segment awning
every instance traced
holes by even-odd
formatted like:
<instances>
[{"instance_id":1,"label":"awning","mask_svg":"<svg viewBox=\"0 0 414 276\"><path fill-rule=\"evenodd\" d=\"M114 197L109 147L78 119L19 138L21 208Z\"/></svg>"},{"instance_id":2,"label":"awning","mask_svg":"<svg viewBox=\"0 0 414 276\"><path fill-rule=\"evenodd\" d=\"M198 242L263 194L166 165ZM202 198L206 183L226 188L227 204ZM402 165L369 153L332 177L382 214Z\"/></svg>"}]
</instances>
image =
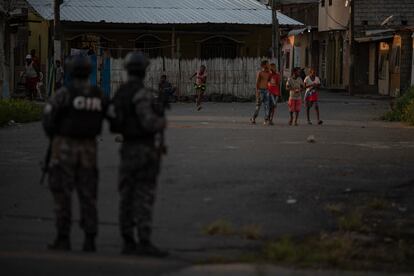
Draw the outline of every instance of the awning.
<instances>
[{"instance_id":1,"label":"awning","mask_svg":"<svg viewBox=\"0 0 414 276\"><path fill-rule=\"evenodd\" d=\"M396 32L395 31L394 29L380 29L378 30L369 30L365 31L365 35L367 36L371 36L383 34L392 32Z\"/></svg>"},{"instance_id":2,"label":"awning","mask_svg":"<svg viewBox=\"0 0 414 276\"><path fill-rule=\"evenodd\" d=\"M368 42L383 41L391 39L395 36L393 35L385 35L383 36L377 36L365 37L355 38L355 41L361 43Z\"/></svg>"},{"instance_id":3,"label":"awning","mask_svg":"<svg viewBox=\"0 0 414 276\"><path fill-rule=\"evenodd\" d=\"M296 29L289 31L288 36L295 36L303 33L308 30L308 27L305 27L307 28Z\"/></svg>"}]
</instances>

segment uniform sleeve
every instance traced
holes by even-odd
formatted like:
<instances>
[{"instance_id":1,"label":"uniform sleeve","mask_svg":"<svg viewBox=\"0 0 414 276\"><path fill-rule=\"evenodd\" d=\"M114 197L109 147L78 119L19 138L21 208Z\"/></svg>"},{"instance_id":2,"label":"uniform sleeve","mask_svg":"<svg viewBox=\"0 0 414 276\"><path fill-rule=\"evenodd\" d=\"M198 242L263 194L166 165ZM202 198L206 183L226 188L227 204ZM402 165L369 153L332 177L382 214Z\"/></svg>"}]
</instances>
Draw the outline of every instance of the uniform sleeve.
<instances>
[{"instance_id":1,"label":"uniform sleeve","mask_svg":"<svg viewBox=\"0 0 414 276\"><path fill-rule=\"evenodd\" d=\"M43 113L42 124L45 132L47 136L51 137L55 135L61 119L65 111L65 107L68 102L68 96L69 98L68 92L65 88L61 88L63 89L58 90L55 96L45 105Z\"/></svg>"},{"instance_id":2,"label":"uniform sleeve","mask_svg":"<svg viewBox=\"0 0 414 276\"><path fill-rule=\"evenodd\" d=\"M156 133L162 131L165 127L166 121L164 116L162 116L155 112L152 102L152 98L148 96L144 96L146 97L141 97L137 99L134 99L135 105L135 111L138 117L138 119L143 129L148 133Z\"/></svg>"}]
</instances>

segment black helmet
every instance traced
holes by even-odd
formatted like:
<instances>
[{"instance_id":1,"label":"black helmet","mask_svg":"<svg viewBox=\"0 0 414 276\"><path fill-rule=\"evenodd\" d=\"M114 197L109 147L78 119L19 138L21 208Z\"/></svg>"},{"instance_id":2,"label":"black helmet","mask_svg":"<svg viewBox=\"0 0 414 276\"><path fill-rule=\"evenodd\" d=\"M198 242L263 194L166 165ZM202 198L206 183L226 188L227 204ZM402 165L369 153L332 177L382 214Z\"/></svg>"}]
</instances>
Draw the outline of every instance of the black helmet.
<instances>
[{"instance_id":1,"label":"black helmet","mask_svg":"<svg viewBox=\"0 0 414 276\"><path fill-rule=\"evenodd\" d=\"M85 56L72 56L66 63L66 70L71 77L75 79L88 79L92 71L92 66L89 57Z\"/></svg>"},{"instance_id":2,"label":"black helmet","mask_svg":"<svg viewBox=\"0 0 414 276\"><path fill-rule=\"evenodd\" d=\"M145 76L145 71L149 64L149 62L147 58L143 53L139 51L134 51L136 52L129 52L125 58L124 66L127 71L129 75L133 75L142 77Z\"/></svg>"}]
</instances>

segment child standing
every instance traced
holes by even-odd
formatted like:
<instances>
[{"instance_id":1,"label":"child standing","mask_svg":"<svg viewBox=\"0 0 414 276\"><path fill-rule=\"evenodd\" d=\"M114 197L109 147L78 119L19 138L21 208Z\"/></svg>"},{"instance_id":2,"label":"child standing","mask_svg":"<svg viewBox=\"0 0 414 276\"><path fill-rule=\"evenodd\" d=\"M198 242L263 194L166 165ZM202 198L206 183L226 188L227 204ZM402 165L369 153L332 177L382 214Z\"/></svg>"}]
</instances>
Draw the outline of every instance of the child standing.
<instances>
[{"instance_id":1,"label":"child standing","mask_svg":"<svg viewBox=\"0 0 414 276\"><path fill-rule=\"evenodd\" d=\"M196 103L196 107L199 112L202 108L201 104L202 102L202 98L206 89L206 84L207 76L206 67L205 65L201 65L199 70L190 77L190 81L191 80L195 77L196 77L196 81L194 85L197 94Z\"/></svg>"},{"instance_id":2,"label":"child standing","mask_svg":"<svg viewBox=\"0 0 414 276\"><path fill-rule=\"evenodd\" d=\"M270 77L268 85L270 107L269 122L270 125L274 125L273 120L278 102L281 95L280 90L280 74L277 72L275 63L271 63L273 64L270 64Z\"/></svg>"},{"instance_id":3,"label":"child standing","mask_svg":"<svg viewBox=\"0 0 414 276\"><path fill-rule=\"evenodd\" d=\"M251 123L254 124L256 123L256 119L259 113L261 106L263 102L265 113L265 117L264 124L267 125L269 121L269 99L268 84L270 77L270 72L268 66L268 61L264 59L261 63L261 69L262 70L257 73L256 84L256 108L252 118L250 120Z\"/></svg>"},{"instance_id":4,"label":"child standing","mask_svg":"<svg viewBox=\"0 0 414 276\"><path fill-rule=\"evenodd\" d=\"M316 72L313 68L312 70L311 68L309 76L306 77L304 81L305 87L306 87L306 91L304 99L306 104L307 112L307 116L308 124L312 124L311 120L310 119L310 110L314 105L316 113L319 126L320 125L324 123L321 119L320 121L320 115L318 101L318 91L320 87L321 83L319 77L316 76Z\"/></svg>"},{"instance_id":5,"label":"child standing","mask_svg":"<svg viewBox=\"0 0 414 276\"><path fill-rule=\"evenodd\" d=\"M289 107L290 115L289 125L292 125L294 119L294 125L297 126L298 124L298 119L299 113L301 109L301 90L302 92L304 86L303 81L300 77L299 74L298 68L294 68L292 72L292 76L287 80L286 87L289 91L289 99L288 103ZM295 114L295 118L293 118L293 114Z\"/></svg>"}]
</instances>

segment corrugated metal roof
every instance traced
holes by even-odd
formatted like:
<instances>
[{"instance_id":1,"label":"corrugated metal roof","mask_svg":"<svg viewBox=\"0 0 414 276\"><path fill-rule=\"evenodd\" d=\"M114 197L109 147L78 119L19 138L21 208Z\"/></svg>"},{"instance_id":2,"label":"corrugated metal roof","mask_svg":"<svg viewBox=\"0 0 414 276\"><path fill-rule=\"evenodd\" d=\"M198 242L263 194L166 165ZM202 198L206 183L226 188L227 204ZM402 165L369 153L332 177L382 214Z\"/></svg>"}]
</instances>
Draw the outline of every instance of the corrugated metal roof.
<instances>
[{"instance_id":1,"label":"corrugated metal roof","mask_svg":"<svg viewBox=\"0 0 414 276\"><path fill-rule=\"evenodd\" d=\"M155 24L188 24L211 23L248 24L258 25L271 24L271 12L265 6L254 0L65 0L61 7L61 20L75 22L95 22L118 23ZM27 0L32 7L44 18L49 20L53 19L52 0ZM278 18L281 25L303 25L303 24L285 15L278 13Z\"/></svg>"}]
</instances>

